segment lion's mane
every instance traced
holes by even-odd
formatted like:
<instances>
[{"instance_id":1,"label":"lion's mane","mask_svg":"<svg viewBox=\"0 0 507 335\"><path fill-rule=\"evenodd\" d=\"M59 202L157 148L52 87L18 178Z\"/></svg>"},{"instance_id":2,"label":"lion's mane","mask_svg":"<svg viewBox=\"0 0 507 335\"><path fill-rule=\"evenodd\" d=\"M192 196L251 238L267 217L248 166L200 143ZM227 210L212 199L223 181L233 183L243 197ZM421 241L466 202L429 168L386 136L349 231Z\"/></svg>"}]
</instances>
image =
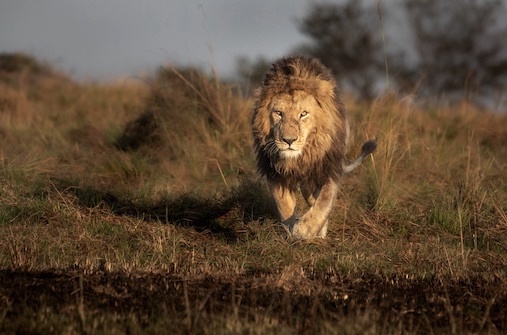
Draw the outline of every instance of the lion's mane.
<instances>
[{"instance_id":1,"label":"lion's mane","mask_svg":"<svg viewBox=\"0 0 507 335\"><path fill-rule=\"evenodd\" d=\"M302 182L319 187L331 179L337 181L343 173L342 164L346 151L348 136L348 127L346 111L340 97L340 93L336 83L330 71L321 62L314 58L302 57L286 57L275 62L265 76L262 85L258 90L252 121L252 127L258 170L261 175L265 175L268 179L280 182L291 188L295 188L298 184ZM273 132L270 122L270 104L277 95L284 94L292 94L297 89L313 95L321 108L316 116L316 129L308 136L306 144L301 155L293 159L281 159L276 151L270 150L268 145L273 139Z\"/></svg>"}]
</instances>

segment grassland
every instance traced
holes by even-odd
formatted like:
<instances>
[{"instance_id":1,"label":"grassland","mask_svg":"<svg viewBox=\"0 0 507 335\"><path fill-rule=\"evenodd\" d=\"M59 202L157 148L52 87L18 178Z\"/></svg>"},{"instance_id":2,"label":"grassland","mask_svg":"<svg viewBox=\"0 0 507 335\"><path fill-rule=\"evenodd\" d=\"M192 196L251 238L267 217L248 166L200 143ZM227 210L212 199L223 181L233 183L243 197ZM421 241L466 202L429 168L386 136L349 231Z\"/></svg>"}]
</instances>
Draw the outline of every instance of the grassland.
<instances>
[{"instance_id":1,"label":"grassland","mask_svg":"<svg viewBox=\"0 0 507 335\"><path fill-rule=\"evenodd\" d=\"M346 177L332 217L328 239L307 242L291 240L276 220L273 207L264 182L256 177L249 127L252 100L239 95L235 88L191 69L161 69L154 78L106 84L77 83L30 58L19 57L0 60L0 333L156 333L213 334L217 333L428 334L506 333L507 325L507 115L480 110L465 103L450 108L438 104L422 107L391 93L368 104L345 97L352 123L351 156L355 155L364 139L376 137L380 146L358 171Z\"/></svg>"}]
</instances>

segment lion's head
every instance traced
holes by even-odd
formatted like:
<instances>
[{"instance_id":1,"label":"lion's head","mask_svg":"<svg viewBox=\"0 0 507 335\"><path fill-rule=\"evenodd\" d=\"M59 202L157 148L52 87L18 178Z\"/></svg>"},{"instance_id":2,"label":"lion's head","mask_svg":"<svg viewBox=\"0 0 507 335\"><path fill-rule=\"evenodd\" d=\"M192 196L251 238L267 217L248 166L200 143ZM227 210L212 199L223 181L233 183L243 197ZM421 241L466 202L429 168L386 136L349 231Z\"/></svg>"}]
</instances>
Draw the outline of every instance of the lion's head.
<instances>
[{"instance_id":1,"label":"lion's head","mask_svg":"<svg viewBox=\"0 0 507 335\"><path fill-rule=\"evenodd\" d=\"M326 182L329 178L338 179L342 173L342 163L345 153L349 130L346 113L339 96L337 85L329 70L316 59L304 57L288 57L276 61L267 73L258 93L252 121L252 128L259 172L271 179L282 179L292 185L309 179L318 184Z\"/></svg>"}]
</instances>

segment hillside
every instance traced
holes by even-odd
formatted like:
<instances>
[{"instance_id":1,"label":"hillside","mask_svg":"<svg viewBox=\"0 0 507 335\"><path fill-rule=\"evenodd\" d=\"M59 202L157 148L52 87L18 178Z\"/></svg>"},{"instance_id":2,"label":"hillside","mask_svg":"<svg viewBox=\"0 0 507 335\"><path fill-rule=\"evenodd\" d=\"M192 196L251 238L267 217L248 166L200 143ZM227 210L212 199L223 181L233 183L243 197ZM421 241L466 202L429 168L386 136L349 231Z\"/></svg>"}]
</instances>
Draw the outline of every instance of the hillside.
<instances>
[{"instance_id":1,"label":"hillside","mask_svg":"<svg viewBox=\"0 0 507 335\"><path fill-rule=\"evenodd\" d=\"M356 171L344 179L326 239L307 242L291 240L277 222L265 183L256 176L249 124L253 100L236 95L237 89L192 69L161 68L152 78L107 84L79 83L27 56L1 57L0 64L0 333L217 333L336 333L338 329L350 334L407 333L503 333L507 331L507 141L507 114L494 113L463 103L458 106L420 105L391 93L367 104L345 97L352 128L350 156L355 156L364 140L375 137L379 149Z\"/></svg>"}]
</instances>

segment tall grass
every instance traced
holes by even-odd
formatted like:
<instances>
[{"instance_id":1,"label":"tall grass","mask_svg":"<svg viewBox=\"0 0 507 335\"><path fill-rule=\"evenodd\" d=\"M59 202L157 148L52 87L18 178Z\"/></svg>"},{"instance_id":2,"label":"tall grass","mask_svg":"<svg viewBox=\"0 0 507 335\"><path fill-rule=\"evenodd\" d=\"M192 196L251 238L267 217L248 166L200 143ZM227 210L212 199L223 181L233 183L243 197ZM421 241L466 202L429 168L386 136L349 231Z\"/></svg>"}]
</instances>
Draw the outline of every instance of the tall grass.
<instances>
[{"instance_id":1,"label":"tall grass","mask_svg":"<svg viewBox=\"0 0 507 335\"><path fill-rule=\"evenodd\" d=\"M249 124L252 101L236 95L233 87L195 70L166 67L141 84L77 84L50 69L35 72L27 69L6 75L0 71L0 270L78 272L81 279L90 274L158 274L180 277L175 289L185 311L177 315L188 332L206 330L290 332L292 328L334 333L336 323L353 333L383 331L416 333L419 327L398 318L399 326L386 326L372 296L365 297L366 305L351 306L349 295L362 295L353 282L399 280L401 292L418 280L467 280L499 278L505 280L507 265L507 146L506 115L491 113L465 104L451 108L410 104L391 93L367 104L345 97L352 125L350 156L354 156L366 138L377 138L379 148L357 171L344 177L326 240L293 241L277 222L274 208L264 183L256 177ZM251 289L274 289L282 300L275 309L282 310L283 319L245 309L242 293L229 298L227 305L217 298L219 309L232 311L230 315L211 313L215 321L210 323L204 307L214 294L199 291L188 279L210 278L211 282L244 283ZM59 324L53 311L40 310L31 330L47 325L78 324L81 330L97 331L118 321L118 315L96 316L83 295L83 282L76 281L76 315L65 314ZM355 310L352 319L365 324L362 328L326 310L331 306ZM453 297L444 297L452 330L459 331L459 312L452 307ZM120 316L133 330L146 329L137 313ZM297 321L301 311L294 308L292 297L309 308L305 321ZM491 323L489 310L473 320L482 320L479 330ZM167 329L167 320L155 319L153 329ZM309 327L315 315L319 315L324 322ZM487 307L495 313L497 305L493 298ZM153 315L142 314L143 320L153 320ZM406 313L418 307L404 306Z\"/></svg>"},{"instance_id":2,"label":"tall grass","mask_svg":"<svg viewBox=\"0 0 507 335\"><path fill-rule=\"evenodd\" d=\"M126 151L141 151L159 161L163 161L162 169L173 175L173 181L180 182L183 188L202 183L208 180L216 185L218 179L227 187L230 182L234 183L237 178L238 171L251 171L251 156L249 126L250 102L235 95L231 87L217 80L211 79L194 69L179 70L169 67L161 68L151 85L151 92L144 110L140 116L129 123L117 143L119 148Z\"/></svg>"},{"instance_id":3,"label":"tall grass","mask_svg":"<svg viewBox=\"0 0 507 335\"><path fill-rule=\"evenodd\" d=\"M270 200L262 183L256 179L251 147L249 119L252 102L236 95L230 86L193 69L177 69L165 67L143 85L103 85L71 83L68 79L48 74L31 81L24 79L25 73L14 82L1 82L2 117L0 154L2 171L1 213L7 235L12 234L13 224L20 223L24 229L37 222L56 222L90 226L97 240L109 235L99 227L113 227L111 233L119 236L114 224L139 225L149 216L149 222L175 222L184 226L208 226L224 235L225 240L264 235L261 231L268 228L253 222L275 222ZM507 185L502 177L506 164L506 134L501 124L506 117L462 105L452 110L437 106L424 108L406 103L391 93L367 105L347 98L346 102L352 121L351 157L366 138L376 137L379 144L377 152L355 173L344 178L342 193L333 216L330 240L346 251L359 255L371 253L354 266L345 258L334 259L332 253L315 262L356 269L381 264L391 270L397 267L389 262L403 262L405 271L416 271L416 257L442 259L438 272L463 274L483 268L481 258L492 256L499 263L505 262L505 218ZM417 247L419 254L407 264L399 254L393 260L379 252L387 248L394 255L408 244ZM14 258L16 264L23 264L20 254L30 249L18 241L6 249L16 256L4 259L6 267ZM184 211L185 205L199 213L199 207L217 215L174 215L169 212ZM46 263L37 260L34 264L52 267L84 261L68 259ZM232 268L244 268L246 250L240 247L237 260L220 260L227 262L241 262ZM133 250L114 250L116 267ZM196 196L190 202L176 203L184 193ZM289 262L295 261L280 251L276 256ZM450 266L459 258L462 266L459 271ZM266 237L261 243L267 243L273 236ZM200 247L191 252L204 252Z\"/></svg>"}]
</instances>

